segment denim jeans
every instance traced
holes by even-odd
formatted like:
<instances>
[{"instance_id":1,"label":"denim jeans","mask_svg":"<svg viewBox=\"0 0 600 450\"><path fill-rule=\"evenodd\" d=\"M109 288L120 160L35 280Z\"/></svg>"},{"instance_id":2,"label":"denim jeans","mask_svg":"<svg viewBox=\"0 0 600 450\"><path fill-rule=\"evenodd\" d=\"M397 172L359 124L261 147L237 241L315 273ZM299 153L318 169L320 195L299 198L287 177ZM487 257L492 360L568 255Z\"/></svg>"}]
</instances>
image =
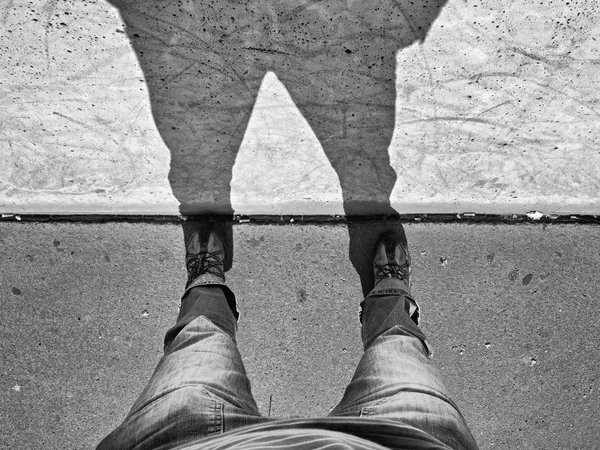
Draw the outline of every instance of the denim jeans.
<instances>
[{"instance_id":1,"label":"denim jeans","mask_svg":"<svg viewBox=\"0 0 600 450\"><path fill-rule=\"evenodd\" d=\"M169 449L200 438L219 434L241 427L278 420L261 416L251 392L250 384L236 344L237 322L230 306L233 295L227 286L196 286L185 293L176 325L165 334L164 354L149 382L121 424L98 445L97 450L136 449ZM430 352L423 333L409 315L409 294L403 291L395 279L381 281L363 302L362 335L364 354L341 401L328 415L334 417L381 417L398 421L419 428L453 448L477 449L477 445L463 417L451 399L430 359Z\"/></svg>"}]
</instances>

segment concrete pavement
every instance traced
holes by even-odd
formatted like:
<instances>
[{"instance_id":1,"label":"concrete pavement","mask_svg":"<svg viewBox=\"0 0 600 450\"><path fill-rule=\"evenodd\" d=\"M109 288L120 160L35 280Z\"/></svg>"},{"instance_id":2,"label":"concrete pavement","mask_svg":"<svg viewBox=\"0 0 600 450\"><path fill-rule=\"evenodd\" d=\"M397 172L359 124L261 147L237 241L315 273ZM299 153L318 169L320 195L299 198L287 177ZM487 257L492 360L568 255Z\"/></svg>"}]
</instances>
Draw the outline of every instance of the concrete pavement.
<instances>
[{"instance_id":1,"label":"concrete pavement","mask_svg":"<svg viewBox=\"0 0 600 450\"><path fill-rule=\"evenodd\" d=\"M536 225L407 223L405 227L413 259L414 292L423 309L423 327L435 349L434 358L482 449L594 449L600 437L596 419L600 413L599 385L600 355L596 341L600 333L600 309L597 296L597 275L600 269L600 228L592 225ZM52 223L0 222L0 297L2 304L0 391L0 449L89 449L121 421L150 376L161 355L163 334L173 323L185 279L182 226L171 223ZM240 302L239 345L261 413L276 416L325 414L338 402L361 354L357 309L362 293L360 279L349 259L349 233L345 224L233 224L234 264L227 277ZM395 224L370 222L354 226L353 234L362 238L353 250L370 258L372 241L380 231Z\"/></svg>"}]
</instances>

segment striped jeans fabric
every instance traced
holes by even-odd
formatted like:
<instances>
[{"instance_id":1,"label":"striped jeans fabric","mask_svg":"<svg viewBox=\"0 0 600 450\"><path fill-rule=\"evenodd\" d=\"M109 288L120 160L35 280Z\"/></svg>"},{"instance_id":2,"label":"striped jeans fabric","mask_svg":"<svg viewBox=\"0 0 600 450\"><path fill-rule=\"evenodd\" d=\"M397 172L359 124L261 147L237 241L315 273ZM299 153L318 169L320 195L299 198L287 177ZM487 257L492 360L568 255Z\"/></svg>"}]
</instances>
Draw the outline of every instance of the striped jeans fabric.
<instances>
[{"instance_id":1,"label":"striped jeans fabric","mask_svg":"<svg viewBox=\"0 0 600 450\"><path fill-rule=\"evenodd\" d=\"M192 289L184 296L176 325L166 332L164 354L149 382L121 424L100 442L96 450L115 450L172 449L212 436L217 439L224 433L244 427L278 423L277 419L264 417L259 413L236 343L237 323L226 299L232 292L222 286L200 286ZM455 449L477 449L477 445L461 413L449 397L438 372L432 364L430 348L421 330L408 314L409 295L394 285L394 279L380 283L365 299L362 318L362 337L365 351L341 401L322 422L332 421L381 418L416 428ZM319 418L307 420L318 426Z\"/></svg>"}]
</instances>

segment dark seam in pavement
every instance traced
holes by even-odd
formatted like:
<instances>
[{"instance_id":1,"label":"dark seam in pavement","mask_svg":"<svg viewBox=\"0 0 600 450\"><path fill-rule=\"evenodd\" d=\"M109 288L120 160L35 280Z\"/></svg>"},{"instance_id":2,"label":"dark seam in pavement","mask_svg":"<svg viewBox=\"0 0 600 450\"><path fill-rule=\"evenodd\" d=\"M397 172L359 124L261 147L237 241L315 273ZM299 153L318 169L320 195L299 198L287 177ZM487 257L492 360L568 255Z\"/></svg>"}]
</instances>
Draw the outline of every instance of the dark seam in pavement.
<instances>
[{"instance_id":1,"label":"dark seam in pavement","mask_svg":"<svg viewBox=\"0 0 600 450\"><path fill-rule=\"evenodd\" d=\"M252 215L248 216L232 215L191 215L187 216L171 215L105 215L97 214L76 215L2 214L0 222L77 222L86 223L109 222L118 222L181 223L195 220L228 221L235 223L274 224L303 224L318 223L325 224L388 221L392 222L441 223L448 223L525 224L600 224L600 216L594 215L545 215L538 219L535 219L523 214L505 214L507 215L464 213L460 214L448 213L437 213L433 214L370 215L360 216L322 215Z\"/></svg>"}]
</instances>

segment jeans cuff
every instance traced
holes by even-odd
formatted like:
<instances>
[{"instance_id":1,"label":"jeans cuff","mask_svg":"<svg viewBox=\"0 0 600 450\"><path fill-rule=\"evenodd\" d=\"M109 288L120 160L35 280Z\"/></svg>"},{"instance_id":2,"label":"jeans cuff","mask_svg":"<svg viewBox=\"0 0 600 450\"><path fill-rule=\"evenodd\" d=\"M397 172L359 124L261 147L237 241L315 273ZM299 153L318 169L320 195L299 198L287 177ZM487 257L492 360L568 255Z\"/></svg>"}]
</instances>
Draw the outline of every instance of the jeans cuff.
<instances>
[{"instance_id":1,"label":"jeans cuff","mask_svg":"<svg viewBox=\"0 0 600 450\"><path fill-rule=\"evenodd\" d=\"M221 287L224 293L229 306L234 315L237 323L238 322L240 315L235 295L227 285L224 281L218 280L214 277L205 277L202 275L194 280L192 283L187 286L181 298L182 299L187 295L190 290L196 287L203 286L217 286Z\"/></svg>"},{"instance_id":2,"label":"jeans cuff","mask_svg":"<svg viewBox=\"0 0 600 450\"><path fill-rule=\"evenodd\" d=\"M388 283L384 280L377 285L366 297L365 300L368 298L392 295L402 295L410 302L409 311L409 315L415 324L419 325L421 316L420 311L420 307L413 297L409 290L394 286L393 283ZM364 300L361 304L361 308L364 302Z\"/></svg>"}]
</instances>

